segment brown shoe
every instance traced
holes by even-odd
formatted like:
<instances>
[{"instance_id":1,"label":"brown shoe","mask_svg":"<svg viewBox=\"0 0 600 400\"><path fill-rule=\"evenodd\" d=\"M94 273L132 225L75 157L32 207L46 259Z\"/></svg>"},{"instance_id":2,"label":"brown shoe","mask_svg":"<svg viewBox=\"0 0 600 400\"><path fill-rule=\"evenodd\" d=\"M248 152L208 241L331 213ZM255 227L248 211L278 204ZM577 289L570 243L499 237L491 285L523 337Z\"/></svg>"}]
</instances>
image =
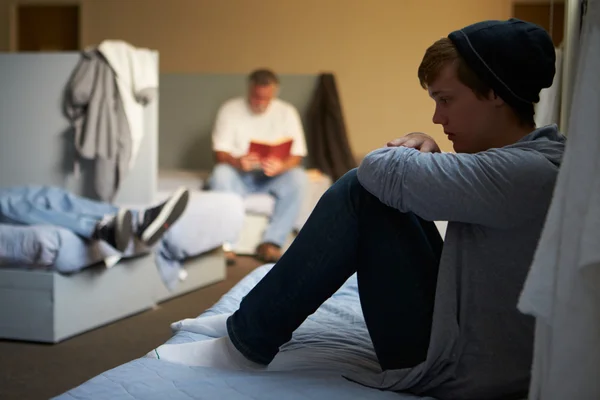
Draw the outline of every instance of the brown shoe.
<instances>
[{"instance_id":1,"label":"brown shoe","mask_svg":"<svg viewBox=\"0 0 600 400\"><path fill-rule=\"evenodd\" d=\"M224 252L226 263L227 266L231 266L235 264L236 262L236 253L232 251L224 251Z\"/></svg>"},{"instance_id":2,"label":"brown shoe","mask_svg":"<svg viewBox=\"0 0 600 400\"><path fill-rule=\"evenodd\" d=\"M281 251L280 247L272 243L262 243L257 247L256 252L256 257L260 260L267 263L273 263L278 261L281 256Z\"/></svg>"}]
</instances>

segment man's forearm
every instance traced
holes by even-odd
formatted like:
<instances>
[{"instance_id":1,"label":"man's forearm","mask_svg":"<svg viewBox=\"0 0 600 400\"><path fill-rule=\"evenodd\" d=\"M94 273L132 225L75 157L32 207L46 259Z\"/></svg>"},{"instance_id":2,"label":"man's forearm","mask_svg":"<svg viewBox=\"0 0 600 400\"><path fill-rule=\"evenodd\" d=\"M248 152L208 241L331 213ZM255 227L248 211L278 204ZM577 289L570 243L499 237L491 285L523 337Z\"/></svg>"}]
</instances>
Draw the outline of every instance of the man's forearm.
<instances>
[{"instance_id":1,"label":"man's forearm","mask_svg":"<svg viewBox=\"0 0 600 400\"><path fill-rule=\"evenodd\" d=\"M217 163L225 163L230 165L237 169L241 169L241 164L239 158L234 157L230 153L217 151L216 153L215 151L215 156Z\"/></svg>"}]
</instances>

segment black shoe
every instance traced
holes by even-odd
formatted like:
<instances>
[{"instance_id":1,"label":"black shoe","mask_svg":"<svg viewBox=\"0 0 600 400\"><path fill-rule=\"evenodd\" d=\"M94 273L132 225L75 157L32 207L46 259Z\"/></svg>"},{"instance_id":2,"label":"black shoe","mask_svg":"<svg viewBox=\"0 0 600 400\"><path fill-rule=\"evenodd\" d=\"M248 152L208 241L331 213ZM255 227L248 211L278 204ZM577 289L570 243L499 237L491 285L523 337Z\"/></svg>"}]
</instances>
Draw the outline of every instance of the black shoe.
<instances>
[{"instance_id":1,"label":"black shoe","mask_svg":"<svg viewBox=\"0 0 600 400\"><path fill-rule=\"evenodd\" d=\"M163 203L157 206L140 213L140 222L138 230L138 237L145 245L150 247L156 243L162 236L180 217L183 213L187 205L189 198L189 190L185 188L180 188L167 200Z\"/></svg>"},{"instance_id":2,"label":"black shoe","mask_svg":"<svg viewBox=\"0 0 600 400\"><path fill-rule=\"evenodd\" d=\"M128 245L133 234L132 223L132 216L131 211L124 209L118 211L116 215L108 217L99 222L94 233L94 238L105 241L120 252L124 252Z\"/></svg>"},{"instance_id":3,"label":"black shoe","mask_svg":"<svg viewBox=\"0 0 600 400\"><path fill-rule=\"evenodd\" d=\"M265 242L260 244L257 248L256 253L256 258L263 262L268 263L275 263L281 258L282 252L280 246L272 243Z\"/></svg>"}]
</instances>

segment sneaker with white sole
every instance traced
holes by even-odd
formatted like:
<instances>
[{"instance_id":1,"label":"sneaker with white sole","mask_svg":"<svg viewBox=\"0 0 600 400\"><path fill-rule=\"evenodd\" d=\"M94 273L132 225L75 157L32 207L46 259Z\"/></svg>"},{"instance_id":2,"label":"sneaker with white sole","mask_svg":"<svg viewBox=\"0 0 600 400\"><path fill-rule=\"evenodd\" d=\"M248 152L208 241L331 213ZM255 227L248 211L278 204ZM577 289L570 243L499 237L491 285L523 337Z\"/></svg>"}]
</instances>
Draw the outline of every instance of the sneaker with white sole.
<instances>
[{"instance_id":1,"label":"sneaker with white sole","mask_svg":"<svg viewBox=\"0 0 600 400\"><path fill-rule=\"evenodd\" d=\"M154 245L175 222L181 217L187 206L189 199L189 190L186 188L180 188L164 202L157 206L148 209L139 213L139 220L138 237L145 245L150 247Z\"/></svg>"},{"instance_id":2,"label":"sneaker with white sole","mask_svg":"<svg viewBox=\"0 0 600 400\"><path fill-rule=\"evenodd\" d=\"M97 224L93 237L95 239L104 241L120 252L124 252L128 246L133 234L132 221L132 213L126 209L121 209L114 215L107 216Z\"/></svg>"}]
</instances>

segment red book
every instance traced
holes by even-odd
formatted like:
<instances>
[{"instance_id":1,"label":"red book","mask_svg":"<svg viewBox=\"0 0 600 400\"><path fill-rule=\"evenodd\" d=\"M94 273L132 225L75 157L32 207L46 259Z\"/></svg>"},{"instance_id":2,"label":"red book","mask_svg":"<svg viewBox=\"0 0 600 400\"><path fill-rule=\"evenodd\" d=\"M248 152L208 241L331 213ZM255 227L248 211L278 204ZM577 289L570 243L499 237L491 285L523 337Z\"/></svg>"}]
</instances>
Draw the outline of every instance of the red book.
<instances>
[{"instance_id":1,"label":"red book","mask_svg":"<svg viewBox=\"0 0 600 400\"><path fill-rule=\"evenodd\" d=\"M290 155L293 139L289 138L284 138L274 142L251 141L248 153L254 153L258 154L261 160L266 158L273 157L278 158L282 160L286 160Z\"/></svg>"}]
</instances>

